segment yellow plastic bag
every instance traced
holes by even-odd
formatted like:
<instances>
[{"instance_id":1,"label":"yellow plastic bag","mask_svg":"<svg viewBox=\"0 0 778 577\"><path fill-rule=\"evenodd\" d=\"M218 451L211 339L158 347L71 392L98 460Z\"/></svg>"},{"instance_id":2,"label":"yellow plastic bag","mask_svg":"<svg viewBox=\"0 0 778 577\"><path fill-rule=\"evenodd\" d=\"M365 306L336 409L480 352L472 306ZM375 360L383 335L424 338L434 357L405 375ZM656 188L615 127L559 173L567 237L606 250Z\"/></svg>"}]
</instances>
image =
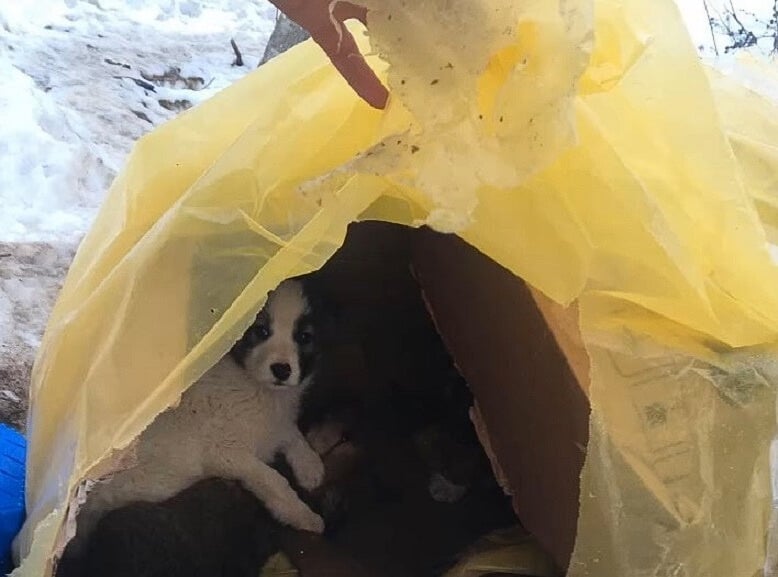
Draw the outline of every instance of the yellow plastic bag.
<instances>
[{"instance_id":1,"label":"yellow plastic bag","mask_svg":"<svg viewBox=\"0 0 778 577\"><path fill-rule=\"evenodd\" d=\"M341 246L348 222L372 218L454 232L558 302L580 301L582 334L591 358L591 439L582 479L579 535L569 575L624 576L749 577L761 574L770 501L767 449L775 424L775 376L769 372L778 326L778 271L769 258L764 229L750 197L758 175L742 152L735 156L710 84L671 0L484 0L412 3L375 0L371 17L372 41L391 65L370 59L389 79L394 99L384 114L359 102L313 44L301 45L140 141L79 251L49 323L33 378L29 426L28 520L17 544L24 561L15 576L45 576L67 537L66 513L83 480L110 469L139 433L232 345L272 287L285 278L318 268ZM727 103L743 115L750 100L736 89ZM766 173L778 171L778 158L765 155Z\"/></svg>"},{"instance_id":2,"label":"yellow plastic bag","mask_svg":"<svg viewBox=\"0 0 778 577\"><path fill-rule=\"evenodd\" d=\"M775 113L775 105L764 97L754 92L747 91L735 80L713 69L707 69L719 113L735 154L742 168L747 190L752 197L761 218L766 227L770 241L778 245L778 175L774 169L778 156L778 143L775 136L778 131L778 117ZM778 70L745 55L741 55L735 62L735 71L746 77L758 78L761 84L778 89Z\"/></svg>"},{"instance_id":3,"label":"yellow plastic bag","mask_svg":"<svg viewBox=\"0 0 778 577\"><path fill-rule=\"evenodd\" d=\"M471 548L457 564L445 573L444 577L479 577L497 574L504 575L519 575L523 577L554 577L557 573L552 561L522 529L515 528L497 531L484 537Z\"/></svg>"}]
</instances>

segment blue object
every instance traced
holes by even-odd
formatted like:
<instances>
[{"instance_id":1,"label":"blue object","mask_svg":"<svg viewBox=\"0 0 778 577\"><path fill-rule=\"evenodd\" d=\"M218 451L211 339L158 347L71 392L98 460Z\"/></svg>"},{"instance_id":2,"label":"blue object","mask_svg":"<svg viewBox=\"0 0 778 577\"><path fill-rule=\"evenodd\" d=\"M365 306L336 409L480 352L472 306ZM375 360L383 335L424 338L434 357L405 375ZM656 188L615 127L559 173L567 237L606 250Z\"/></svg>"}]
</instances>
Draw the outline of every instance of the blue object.
<instances>
[{"instance_id":1,"label":"blue object","mask_svg":"<svg viewBox=\"0 0 778 577\"><path fill-rule=\"evenodd\" d=\"M24 497L25 479L26 441L21 434L6 425L0 424L0 564L4 575L13 569L12 563L11 546L13 541L22 526L25 516L25 501Z\"/></svg>"}]
</instances>

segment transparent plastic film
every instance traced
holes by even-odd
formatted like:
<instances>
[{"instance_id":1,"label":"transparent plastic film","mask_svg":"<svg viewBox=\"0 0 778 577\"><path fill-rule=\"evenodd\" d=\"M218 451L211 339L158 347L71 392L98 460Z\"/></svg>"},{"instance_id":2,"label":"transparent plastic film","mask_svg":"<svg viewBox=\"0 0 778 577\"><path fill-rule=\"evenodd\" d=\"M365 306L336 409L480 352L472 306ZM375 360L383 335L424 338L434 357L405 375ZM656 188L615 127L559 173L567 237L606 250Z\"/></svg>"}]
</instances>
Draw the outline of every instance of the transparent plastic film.
<instances>
[{"instance_id":1,"label":"transparent plastic film","mask_svg":"<svg viewBox=\"0 0 778 577\"><path fill-rule=\"evenodd\" d=\"M774 103L765 96L743 88L738 79L743 77L747 80L754 78L769 87L778 88L778 75L772 66L742 54L735 61L733 70L726 74L709 67L706 71L711 84L722 123L742 171L741 175L748 191L754 202L772 244L778 244L778 176L774 169L778 156L778 145L776 141L778 126Z\"/></svg>"},{"instance_id":2,"label":"transparent plastic film","mask_svg":"<svg viewBox=\"0 0 778 577\"><path fill-rule=\"evenodd\" d=\"M771 503L769 449L775 428L775 350L761 350L749 356L733 353L712 356L710 361L659 345L651 336L626 329L619 340L608 334L585 333L591 360L592 380L591 399L600 399L592 410L587 460L582 477L578 538L569 576L614 575L761 576ZM588 315L586 300L582 300L582 316Z\"/></svg>"}]
</instances>

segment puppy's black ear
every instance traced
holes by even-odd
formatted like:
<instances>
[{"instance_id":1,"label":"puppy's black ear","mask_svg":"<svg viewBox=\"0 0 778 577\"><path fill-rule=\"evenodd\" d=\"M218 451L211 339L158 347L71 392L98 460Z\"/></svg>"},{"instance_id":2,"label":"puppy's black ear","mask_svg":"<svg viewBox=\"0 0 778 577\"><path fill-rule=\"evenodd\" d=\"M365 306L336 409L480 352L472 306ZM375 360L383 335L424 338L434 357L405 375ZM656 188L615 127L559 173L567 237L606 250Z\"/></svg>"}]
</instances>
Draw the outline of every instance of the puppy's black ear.
<instances>
[{"instance_id":1,"label":"puppy's black ear","mask_svg":"<svg viewBox=\"0 0 778 577\"><path fill-rule=\"evenodd\" d=\"M248 330L233 346L229 352L229 354L237 364L244 367L245 359L253 344L252 329L253 323Z\"/></svg>"},{"instance_id":2,"label":"puppy's black ear","mask_svg":"<svg viewBox=\"0 0 778 577\"><path fill-rule=\"evenodd\" d=\"M260 313L257 313L245 333L241 337L233 346L229 352L229 354L240 366L244 366L246 356L257 343L257 339L255 331L255 327L258 321Z\"/></svg>"},{"instance_id":3,"label":"puppy's black ear","mask_svg":"<svg viewBox=\"0 0 778 577\"><path fill-rule=\"evenodd\" d=\"M317 335L317 341L323 346L331 344L338 333L338 328L340 324L341 309L336 300L332 298L324 283L313 273L297 278L301 282L312 313Z\"/></svg>"}]
</instances>

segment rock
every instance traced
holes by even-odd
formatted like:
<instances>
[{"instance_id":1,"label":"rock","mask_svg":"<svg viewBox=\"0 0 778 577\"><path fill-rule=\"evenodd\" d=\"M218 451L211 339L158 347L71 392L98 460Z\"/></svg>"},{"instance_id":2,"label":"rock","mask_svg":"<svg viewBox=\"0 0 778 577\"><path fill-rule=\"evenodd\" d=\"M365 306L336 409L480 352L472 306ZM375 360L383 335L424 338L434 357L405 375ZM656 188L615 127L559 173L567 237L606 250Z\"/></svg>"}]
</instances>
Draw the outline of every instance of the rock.
<instances>
[{"instance_id":1,"label":"rock","mask_svg":"<svg viewBox=\"0 0 778 577\"><path fill-rule=\"evenodd\" d=\"M300 43L309 38L310 35L305 30L289 19L284 14L279 13L274 30L271 35L262 58L259 64L260 66L272 58L286 51L293 46Z\"/></svg>"}]
</instances>

